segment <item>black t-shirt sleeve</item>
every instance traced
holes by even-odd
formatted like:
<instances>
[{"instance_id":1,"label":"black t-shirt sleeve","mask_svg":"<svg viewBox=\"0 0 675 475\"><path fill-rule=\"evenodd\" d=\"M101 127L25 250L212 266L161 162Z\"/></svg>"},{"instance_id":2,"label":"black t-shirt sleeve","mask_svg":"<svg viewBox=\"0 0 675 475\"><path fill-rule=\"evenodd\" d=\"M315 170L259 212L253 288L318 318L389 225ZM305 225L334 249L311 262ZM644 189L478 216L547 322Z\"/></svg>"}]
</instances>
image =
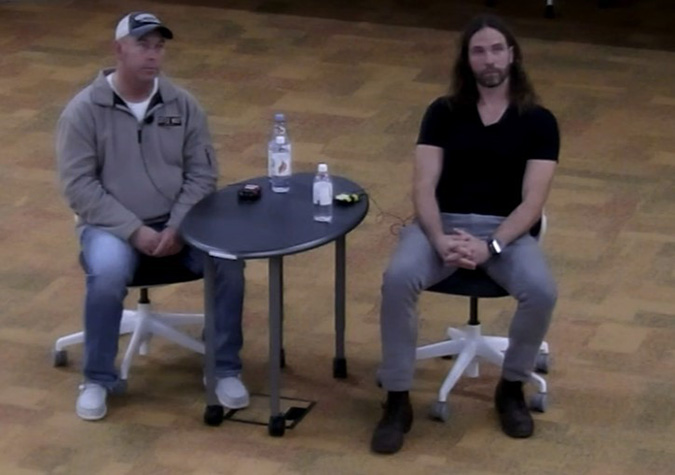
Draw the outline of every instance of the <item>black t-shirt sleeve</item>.
<instances>
[{"instance_id":1,"label":"black t-shirt sleeve","mask_svg":"<svg viewBox=\"0 0 675 475\"><path fill-rule=\"evenodd\" d=\"M429 145L443 148L445 141L445 137L444 130L448 125L449 108L444 98L438 98L429 105L422 119L419 133L417 141L417 145Z\"/></svg>"},{"instance_id":2,"label":"black t-shirt sleeve","mask_svg":"<svg viewBox=\"0 0 675 475\"><path fill-rule=\"evenodd\" d=\"M530 152L527 159L548 160L555 161L559 161L560 139L558 124L554 115L548 110L544 108L538 108L533 113L531 119L531 143Z\"/></svg>"}]
</instances>

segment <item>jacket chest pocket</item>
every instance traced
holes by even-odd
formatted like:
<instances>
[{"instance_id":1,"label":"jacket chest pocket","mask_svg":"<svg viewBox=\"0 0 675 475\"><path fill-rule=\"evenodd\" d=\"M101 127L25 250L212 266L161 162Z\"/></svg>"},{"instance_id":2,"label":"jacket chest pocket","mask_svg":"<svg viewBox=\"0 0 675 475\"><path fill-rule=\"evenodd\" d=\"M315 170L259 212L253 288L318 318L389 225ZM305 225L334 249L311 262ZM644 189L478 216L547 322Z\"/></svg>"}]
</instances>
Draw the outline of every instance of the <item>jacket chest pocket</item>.
<instances>
[{"instance_id":1,"label":"jacket chest pocket","mask_svg":"<svg viewBox=\"0 0 675 475\"><path fill-rule=\"evenodd\" d=\"M183 160L183 148L185 141L185 128L181 125L158 125L156 129L157 149L161 151L162 159L172 165L178 165L182 166Z\"/></svg>"}]
</instances>

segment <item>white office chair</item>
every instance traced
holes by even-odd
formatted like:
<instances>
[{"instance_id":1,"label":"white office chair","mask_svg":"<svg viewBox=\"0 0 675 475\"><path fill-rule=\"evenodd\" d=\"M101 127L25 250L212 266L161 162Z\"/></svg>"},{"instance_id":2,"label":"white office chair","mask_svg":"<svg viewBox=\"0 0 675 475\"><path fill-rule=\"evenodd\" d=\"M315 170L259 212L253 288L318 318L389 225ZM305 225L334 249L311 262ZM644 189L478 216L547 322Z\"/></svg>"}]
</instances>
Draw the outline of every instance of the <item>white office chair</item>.
<instances>
[{"instance_id":1,"label":"white office chair","mask_svg":"<svg viewBox=\"0 0 675 475\"><path fill-rule=\"evenodd\" d=\"M175 327L193 324L204 325L204 314L161 313L153 311L149 296L149 288L198 280L203 277L191 272L181 264L175 256L160 258L150 258L142 256L132 282L128 285L128 289L139 289L140 295L136 309L123 311L119 335L132 334L120 368L120 379L125 383L127 379L132 360L136 353L143 355L147 355L149 343L153 335L159 335L181 346L204 355L204 343L178 331ZM55 367L65 366L68 362L66 347L84 342L84 332L78 332L58 338L53 349L53 363Z\"/></svg>"},{"instance_id":2,"label":"white office chair","mask_svg":"<svg viewBox=\"0 0 675 475\"><path fill-rule=\"evenodd\" d=\"M493 298L509 296L508 292L491 280L483 271L459 269L446 279L426 290L428 291L445 294L466 296L470 297L470 315L467 324L461 329L449 327L447 331L447 339L441 342L418 347L415 356L419 360L437 357L456 357L454 364L448 373L438 393L438 400L431 405L430 416L434 419L445 422L450 417L447 402L448 395L462 375L474 378L479 377L479 360L484 360L500 367L503 365L504 355L509 342L507 337L486 336L482 334L481 327L478 317L478 298ZM532 374L531 382L538 386L538 392L530 398L530 409L545 413L547 405L547 382L537 374ZM547 374L549 366L549 346L545 341L541 346L534 370ZM544 215L537 236L541 244L546 228L546 219Z\"/></svg>"}]
</instances>

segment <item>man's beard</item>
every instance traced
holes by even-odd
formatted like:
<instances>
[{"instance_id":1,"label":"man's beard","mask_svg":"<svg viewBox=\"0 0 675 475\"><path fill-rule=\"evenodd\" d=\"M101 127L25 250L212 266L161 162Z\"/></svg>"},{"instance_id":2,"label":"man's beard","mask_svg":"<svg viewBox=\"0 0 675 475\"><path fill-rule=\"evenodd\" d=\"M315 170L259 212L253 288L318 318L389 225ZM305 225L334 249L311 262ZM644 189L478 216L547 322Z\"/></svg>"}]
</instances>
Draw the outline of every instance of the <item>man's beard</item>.
<instances>
[{"instance_id":1,"label":"man's beard","mask_svg":"<svg viewBox=\"0 0 675 475\"><path fill-rule=\"evenodd\" d=\"M508 77L508 69L502 69L492 68L482 72L475 76L477 83L482 86L488 88L494 88L500 86Z\"/></svg>"}]
</instances>

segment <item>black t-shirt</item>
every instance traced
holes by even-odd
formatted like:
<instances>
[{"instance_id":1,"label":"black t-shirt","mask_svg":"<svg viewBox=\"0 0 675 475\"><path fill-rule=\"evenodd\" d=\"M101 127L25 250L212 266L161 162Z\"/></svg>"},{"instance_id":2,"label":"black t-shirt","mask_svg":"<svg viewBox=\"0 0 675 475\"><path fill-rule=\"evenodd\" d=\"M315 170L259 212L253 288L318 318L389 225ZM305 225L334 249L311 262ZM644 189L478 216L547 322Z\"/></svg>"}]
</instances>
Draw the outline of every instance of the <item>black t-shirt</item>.
<instances>
[{"instance_id":1,"label":"black t-shirt","mask_svg":"<svg viewBox=\"0 0 675 475\"><path fill-rule=\"evenodd\" d=\"M450 105L446 96L435 100L428 108L422 120L417 145L432 145L443 149L443 167L436 191L440 212L502 216L507 216L522 202L522 184L527 161L533 159L557 161L560 143L557 121L549 110L538 106L521 113L514 106L510 106L497 123L487 126L483 125L476 105Z\"/></svg>"}]
</instances>

